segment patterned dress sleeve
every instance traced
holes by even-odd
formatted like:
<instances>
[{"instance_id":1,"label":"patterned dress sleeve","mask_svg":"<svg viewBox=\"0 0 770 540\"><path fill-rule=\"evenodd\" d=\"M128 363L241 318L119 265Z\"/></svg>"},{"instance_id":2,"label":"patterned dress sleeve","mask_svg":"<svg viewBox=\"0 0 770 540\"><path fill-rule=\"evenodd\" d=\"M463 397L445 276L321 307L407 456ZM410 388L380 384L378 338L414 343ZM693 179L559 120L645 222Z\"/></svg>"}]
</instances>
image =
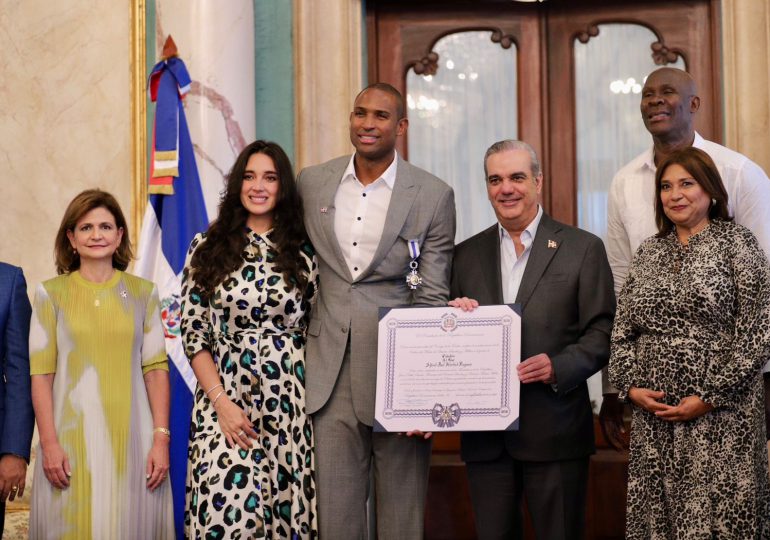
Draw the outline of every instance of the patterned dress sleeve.
<instances>
[{"instance_id":1,"label":"patterned dress sleeve","mask_svg":"<svg viewBox=\"0 0 770 540\"><path fill-rule=\"evenodd\" d=\"M703 401L716 407L731 406L735 396L748 390L753 380L760 372L770 353L770 268L763 252L753 234L747 229L738 226L732 243L735 249L732 262L732 271L738 304L732 343L732 350L728 361L720 363L713 363L709 368L701 397Z\"/></svg>"},{"instance_id":2,"label":"patterned dress sleeve","mask_svg":"<svg viewBox=\"0 0 770 540\"><path fill-rule=\"evenodd\" d=\"M617 306L611 337L611 349L608 372L610 382L618 391L618 400L627 401L628 393L630 388L639 384L636 344L639 334L633 325L631 315L631 300L637 280L637 267L644 262L646 243L642 243L632 260L623 286L618 297Z\"/></svg>"},{"instance_id":3,"label":"patterned dress sleeve","mask_svg":"<svg viewBox=\"0 0 770 540\"><path fill-rule=\"evenodd\" d=\"M212 348L210 341L211 332L209 314L209 303L191 276L191 259L197 247L204 241L204 236L198 233L193 240L188 251L182 277L181 331L185 353L189 360L193 359L197 353L203 350L211 352Z\"/></svg>"},{"instance_id":4,"label":"patterned dress sleeve","mask_svg":"<svg viewBox=\"0 0 770 540\"><path fill-rule=\"evenodd\" d=\"M57 319L55 307L43 284L39 284L36 291L30 326L29 344L30 360L30 375L41 375L55 373L57 366Z\"/></svg>"},{"instance_id":5,"label":"patterned dress sleeve","mask_svg":"<svg viewBox=\"0 0 770 540\"><path fill-rule=\"evenodd\" d=\"M168 367L167 356L165 346L165 337L160 312L160 308L157 287L153 286L151 293L148 299L147 305L144 316L144 333L142 347L142 372L145 374L153 370L159 369L168 371Z\"/></svg>"}]
</instances>

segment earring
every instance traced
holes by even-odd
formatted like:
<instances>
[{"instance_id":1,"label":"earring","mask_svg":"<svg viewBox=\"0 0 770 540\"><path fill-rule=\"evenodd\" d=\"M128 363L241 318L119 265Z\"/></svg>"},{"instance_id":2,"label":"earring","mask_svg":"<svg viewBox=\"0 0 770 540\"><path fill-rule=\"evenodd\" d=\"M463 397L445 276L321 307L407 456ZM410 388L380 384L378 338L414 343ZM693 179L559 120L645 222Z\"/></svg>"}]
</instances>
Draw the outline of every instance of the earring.
<instances>
[{"instance_id":1,"label":"earring","mask_svg":"<svg viewBox=\"0 0 770 540\"><path fill-rule=\"evenodd\" d=\"M714 206L716 205L717 201L715 198L712 198L711 201L711 205Z\"/></svg>"}]
</instances>

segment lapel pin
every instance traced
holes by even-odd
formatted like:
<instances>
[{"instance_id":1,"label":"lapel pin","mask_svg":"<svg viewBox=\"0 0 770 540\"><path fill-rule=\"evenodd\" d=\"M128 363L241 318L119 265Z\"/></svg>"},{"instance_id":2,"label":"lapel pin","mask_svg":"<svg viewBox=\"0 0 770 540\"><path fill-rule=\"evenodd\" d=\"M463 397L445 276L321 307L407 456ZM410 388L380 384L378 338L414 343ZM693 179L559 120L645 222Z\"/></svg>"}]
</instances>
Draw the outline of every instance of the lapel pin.
<instances>
[{"instance_id":1,"label":"lapel pin","mask_svg":"<svg viewBox=\"0 0 770 540\"><path fill-rule=\"evenodd\" d=\"M557 242L549 239L547 242L547 247L551 249L556 249L558 246Z\"/></svg>"},{"instance_id":2,"label":"lapel pin","mask_svg":"<svg viewBox=\"0 0 770 540\"><path fill-rule=\"evenodd\" d=\"M322 207L321 206L320 211L322 214L326 214L328 212L328 208L326 207Z\"/></svg>"}]
</instances>

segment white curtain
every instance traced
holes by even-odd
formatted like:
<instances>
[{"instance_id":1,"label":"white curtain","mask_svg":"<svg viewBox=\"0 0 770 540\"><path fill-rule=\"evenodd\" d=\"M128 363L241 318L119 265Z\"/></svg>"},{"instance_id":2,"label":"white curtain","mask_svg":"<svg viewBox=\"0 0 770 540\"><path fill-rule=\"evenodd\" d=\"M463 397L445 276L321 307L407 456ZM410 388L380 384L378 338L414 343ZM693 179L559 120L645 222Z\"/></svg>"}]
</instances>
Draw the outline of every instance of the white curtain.
<instances>
[{"instance_id":1,"label":"white curtain","mask_svg":"<svg viewBox=\"0 0 770 540\"><path fill-rule=\"evenodd\" d=\"M611 180L617 170L652 144L650 136L643 124L639 109L642 86L647 75L659 67L653 63L650 45L659 39L649 28L635 24L607 24L599 26L599 34L583 44L576 40L574 46L575 75L578 202L578 226L605 238L607 196ZM671 66L685 69L681 57Z\"/></svg>"},{"instance_id":2,"label":"white curtain","mask_svg":"<svg viewBox=\"0 0 770 540\"><path fill-rule=\"evenodd\" d=\"M431 76L418 75L411 69L407 75L408 135L409 161L441 178L454 188L457 208L457 242L461 241L479 232L495 222L495 216L487 199L483 166L483 157L487 148L497 140L517 137L517 62L515 45L506 50L491 41L491 31L475 31L450 34L439 40L433 50L439 55L437 73Z\"/></svg>"}]
</instances>

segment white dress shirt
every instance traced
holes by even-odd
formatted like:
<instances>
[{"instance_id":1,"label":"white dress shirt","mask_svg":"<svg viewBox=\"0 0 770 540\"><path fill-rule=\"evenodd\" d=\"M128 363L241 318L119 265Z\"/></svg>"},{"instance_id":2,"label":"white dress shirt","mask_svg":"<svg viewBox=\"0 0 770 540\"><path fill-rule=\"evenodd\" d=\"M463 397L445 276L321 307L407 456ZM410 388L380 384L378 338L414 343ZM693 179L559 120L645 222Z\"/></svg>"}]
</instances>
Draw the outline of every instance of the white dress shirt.
<instances>
[{"instance_id":1,"label":"white dress shirt","mask_svg":"<svg viewBox=\"0 0 770 540\"><path fill-rule=\"evenodd\" d=\"M515 303L518 292L531 250L536 233L543 214L542 208L538 204L538 210L535 217L520 235L520 241L524 247L522 254L517 257L513 240L505 228L499 224L499 228L501 247L501 270L503 297L504 303L508 304Z\"/></svg>"},{"instance_id":2,"label":"white dress shirt","mask_svg":"<svg viewBox=\"0 0 770 540\"><path fill-rule=\"evenodd\" d=\"M607 255L613 273L616 295L620 292L627 276L633 255L643 240L657 233L654 216L655 182L656 167L654 161L654 150L651 148L635 158L616 173L610 187L608 203ZM760 167L745 156L718 144L704 139L696 132L693 146L706 152L713 160L719 171L728 195L730 213L736 222L750 229L756 237L766 256L770 256L770 179ZM770 371L769 361L763 371ZM605 383L605 393L610 391Z\"/></svg>"},{"instance_id":3,"label":"white dress shirt","mask_svg":"<svg viewBox=\"0 0 770 540\"><path fill-rule=\"evenodd\" d=\"M334 230L350 272L354 280L369 266L380 241L396 177L398 154L395 155L393 161L378 179L365 187L356 176L354 161L355 153L344 172L335 196Z\"/></svg>"}]
</instances>

